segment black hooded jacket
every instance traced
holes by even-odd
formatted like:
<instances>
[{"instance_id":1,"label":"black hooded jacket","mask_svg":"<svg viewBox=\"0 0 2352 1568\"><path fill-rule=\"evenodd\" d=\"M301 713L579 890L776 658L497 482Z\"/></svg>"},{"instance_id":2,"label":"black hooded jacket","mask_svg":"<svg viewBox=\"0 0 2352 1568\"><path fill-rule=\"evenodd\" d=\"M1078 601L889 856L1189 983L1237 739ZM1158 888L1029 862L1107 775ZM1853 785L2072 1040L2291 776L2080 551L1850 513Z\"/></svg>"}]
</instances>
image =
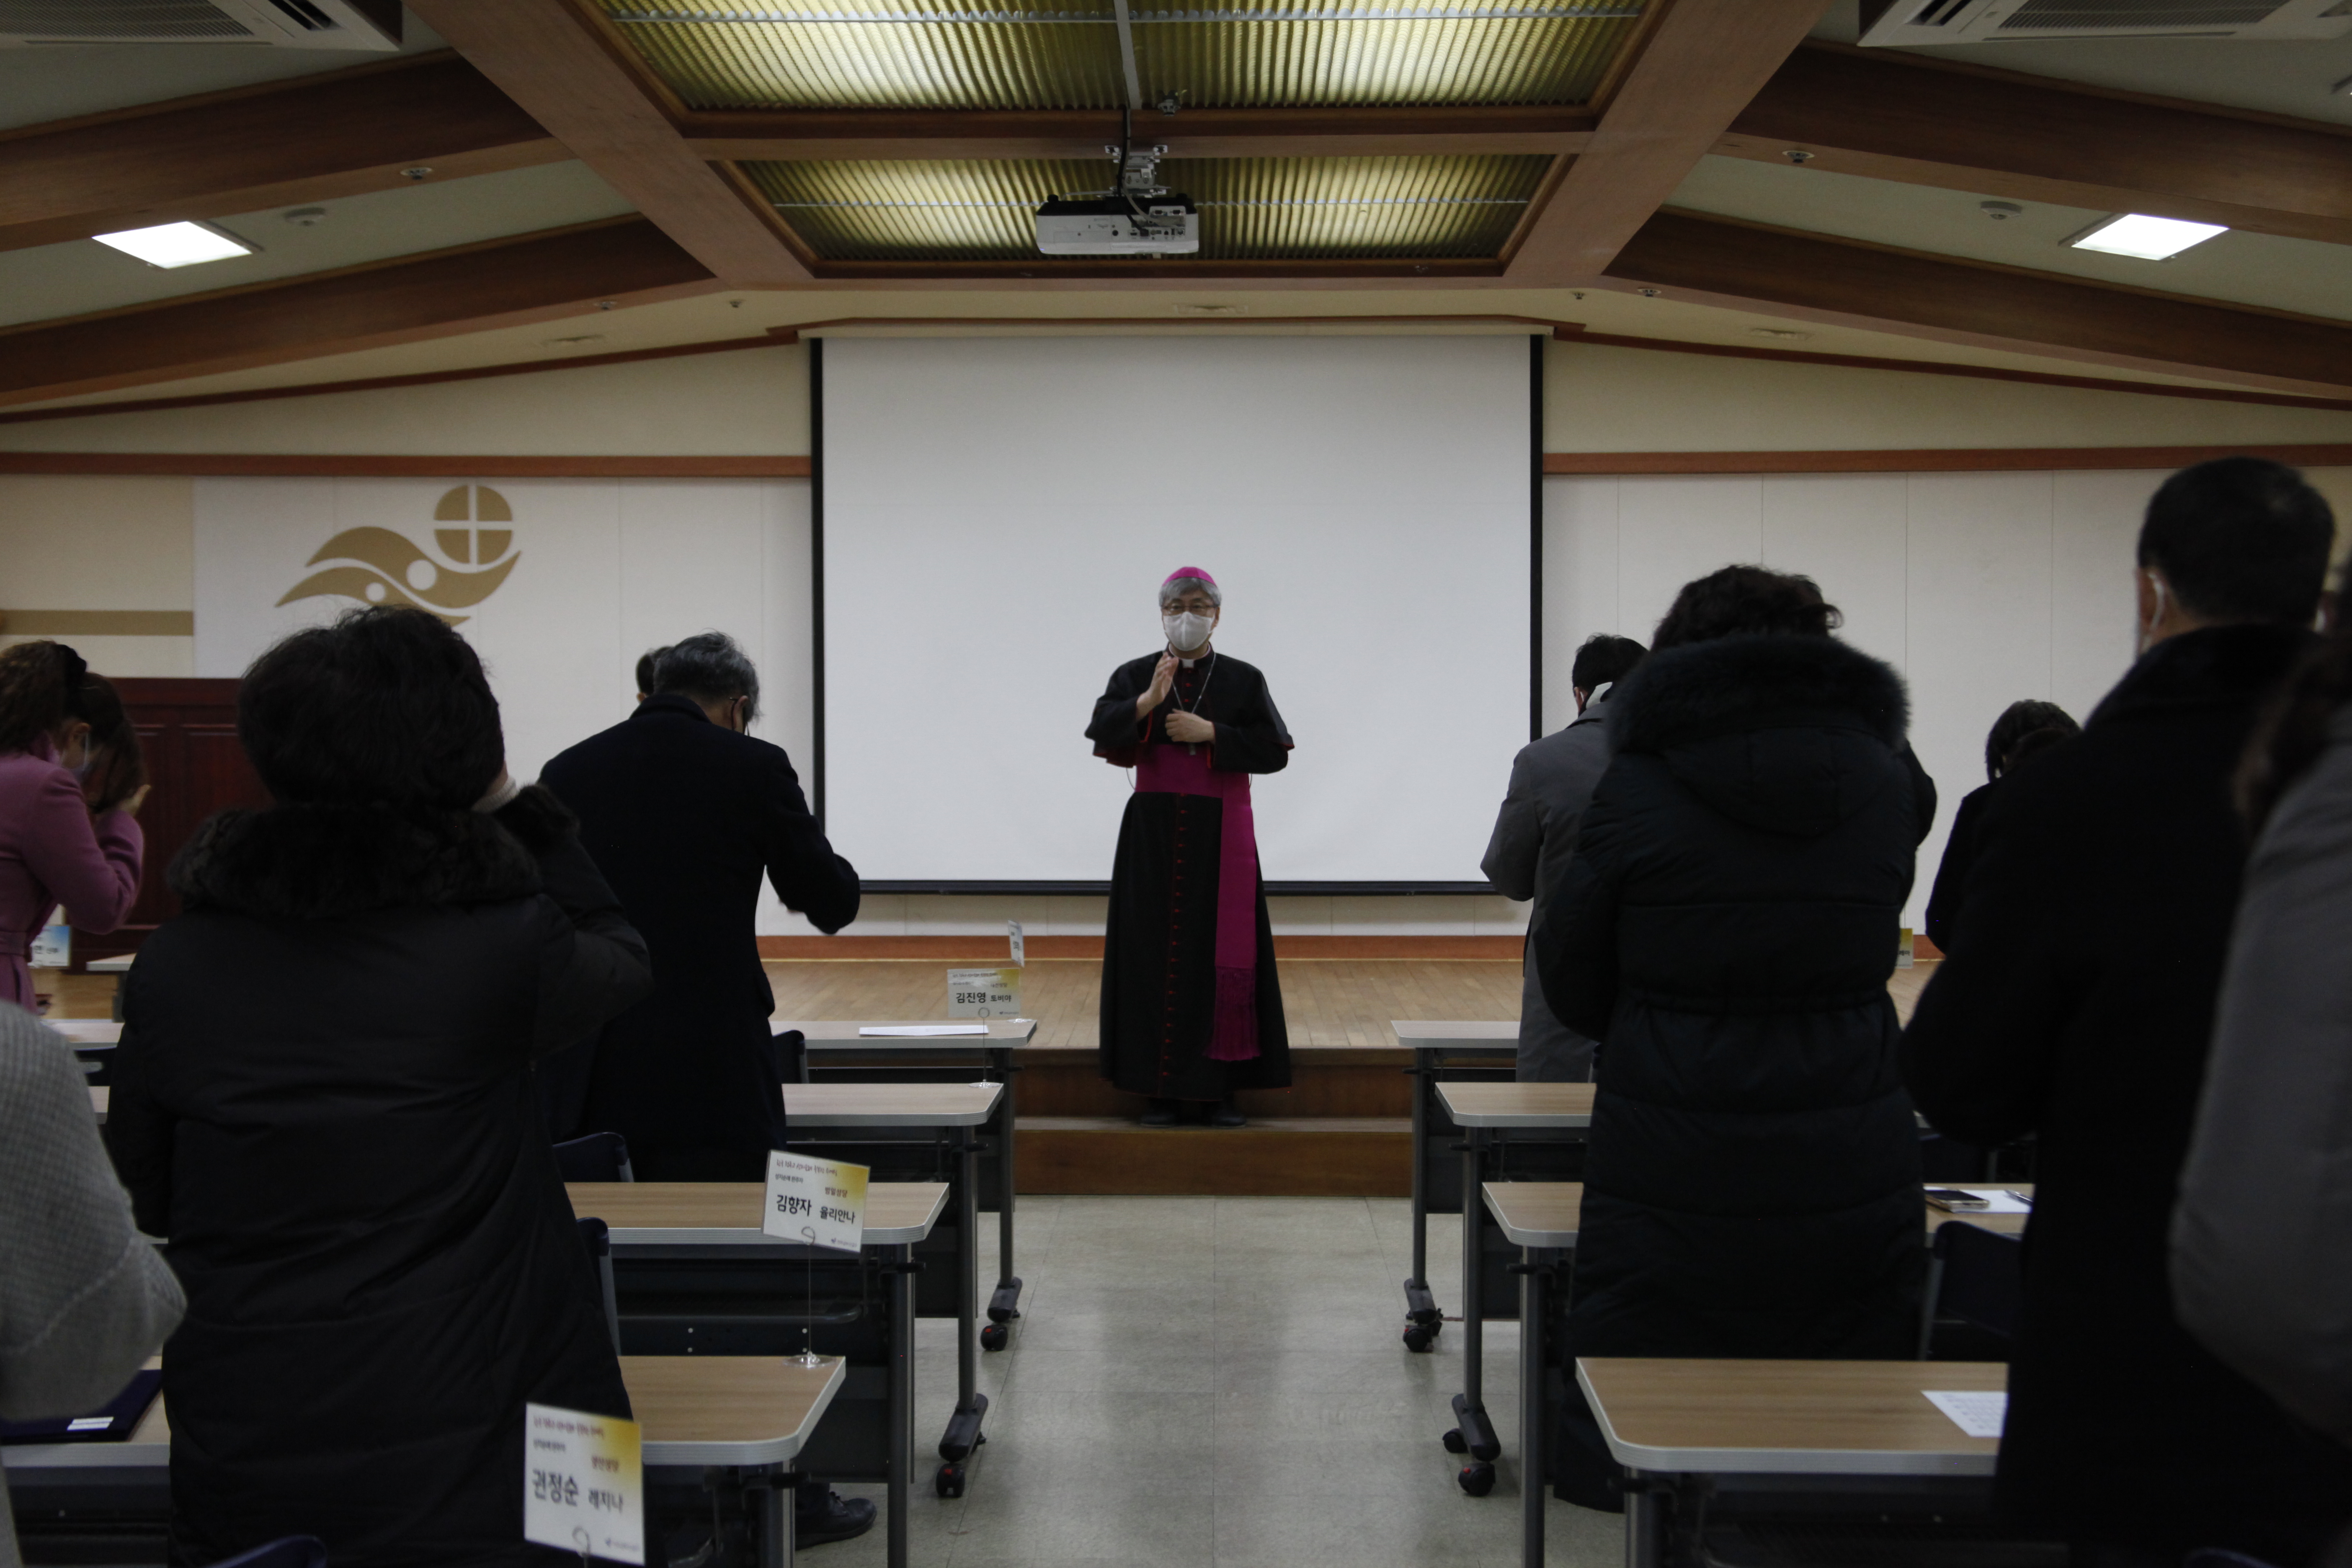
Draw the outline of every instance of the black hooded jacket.
<instances>
[{"instance_id":1,"label":"black hooded jacket","mask_svg":"<svg viewBox=\"0 0 2352 1568\"><path fill-rule=\"evenodd\" d=\"M1613 757L1583 818L1577 854L1534 933L1545 995L1561 1021L1601 1040L1570 1335L1573 1353L1605 1355L1882 1357L1906 1355L1916 1334L1922 1257L1917 1130L1895 1060L1898 1026L1887 989L1917 844L1933 820L1935 790L1908 750L1905 689L1893 669L1828 637L1746 635L1654 653L1612 700Z\"/></svg>"},{"instance_id":2,"label":"black hooded jacket","mask_svg":"<svg viewBox=\"0 0 2352 1568\"><path fill-rule=\"evenodd\" d=\"M525 1402L626 1415L628 1399L532 1089L533 1061L590 1033L651 988L645 951L551 795L532 788L496 816L300 805L225 813L205 824L172 869L185 911L152 933L128 978L106 1137L142 1229L165 1237L189 1310L163 1355L173 1449L173 1563L210 1563L289 1533L320 1535L337 1568L520 1563L541 1555L521 1542Z\"/></svg>"}]
</instances>

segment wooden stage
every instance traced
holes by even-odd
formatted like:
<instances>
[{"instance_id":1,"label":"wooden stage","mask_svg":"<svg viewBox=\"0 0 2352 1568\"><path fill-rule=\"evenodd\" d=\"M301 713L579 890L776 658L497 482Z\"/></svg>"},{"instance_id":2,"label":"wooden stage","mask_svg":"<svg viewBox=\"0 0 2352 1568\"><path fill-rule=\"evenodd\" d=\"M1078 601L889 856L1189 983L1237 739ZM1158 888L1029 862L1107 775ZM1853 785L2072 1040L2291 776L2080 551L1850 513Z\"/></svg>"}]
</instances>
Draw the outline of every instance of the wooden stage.
<instances>
[{"instance_id":1,"label":"wooden stage","mask_svg":"<svg viewBox=\"0 0 2352 1568\"><path fill-rule=\"evenodd\" d=\"M1294 1062L1294 1088L1241 1096L1253 1125L1237 1131L1139 1128L1142 1098L1118 1093L1099 1078L1096 1066L1100 959L1032 956L1024 974L1023 1008L1040 1024L1020 1087L1019 1190L1043 1194L1404 1196L1410 1192L1409 1082L1390 1022L1392 1018L1512 1019L1518 1014L1521 967L1515 959L1431 957L1325 958L1286 956L1278 961ZM781 1017L938 1019L946 1016L945 970L979 958L771 959L766 963ZM103 1017L110 1012L112 977L42 973L41 988L56 991L58 1016ZM1934 966L1895 972L1889 988L1904 1018Z\"/></svg>"}]
</instances>

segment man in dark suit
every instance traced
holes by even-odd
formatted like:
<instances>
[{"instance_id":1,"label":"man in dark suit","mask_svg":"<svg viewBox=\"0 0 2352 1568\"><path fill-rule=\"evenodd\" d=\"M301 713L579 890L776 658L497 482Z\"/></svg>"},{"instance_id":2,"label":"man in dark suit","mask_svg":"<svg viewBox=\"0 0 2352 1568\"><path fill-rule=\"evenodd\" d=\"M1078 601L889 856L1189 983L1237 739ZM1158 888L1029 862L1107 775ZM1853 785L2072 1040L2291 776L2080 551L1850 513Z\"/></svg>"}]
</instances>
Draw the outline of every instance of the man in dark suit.
<instances>
[{"instance_id":1,"label":"man in dark suit","mask_svg":"<svg viewBox=\"0 0 2352 1568\"><path fill-rule=\"evenodd\" d=\"M2352 1511L2352 1458L2288 1415L2181 1330L2167 1276L2167 1234L2201 1082L2247 846L2230 785L2259 709L2311 642L2333 531L2328 506L2294 471L2262 459L2231 457L2175 474L2151 500L2137 552L2141 656L2074 737L2002 783L1984 810L1953 948L1921 998L1902 1043L1904 1076L1916 1103L1940 1132L1985 1146L2038 1135L2037 1180L1996 1495L2016 1524L2068 1539L2078 1564L2126 1568L2178 1563L2191 1548L2230 1547L2285 1566L2307 1562Z\"/></svg>"},{"instance_id":2,"label":"man in dark suit","mask_svg":"<svg viewBox=\"0 0 2352 1568\"><path fill-rule=\"evenodd\" d=\"M758 673L731 638L708 632L660 651L651 694L626 721L574 746L547 763L541 780L581 817L581 838L648 944L656 984L653 996L609 1024L593 1052L570 1052L570 1082L551 1075L547 1096L551 1131L560 1138L587 1131L615 1131L626 1137L635 1173L643 1180L763 1181L769 1152L785 1142L779 1060L768 1026L774 1001L757 952L753 923L761 877L767 876L783 902L830 935L854 920L861 896L855 868L834 852L807 805L784 751L746 732L758 709Z\"/></svg>"}]
</instances>

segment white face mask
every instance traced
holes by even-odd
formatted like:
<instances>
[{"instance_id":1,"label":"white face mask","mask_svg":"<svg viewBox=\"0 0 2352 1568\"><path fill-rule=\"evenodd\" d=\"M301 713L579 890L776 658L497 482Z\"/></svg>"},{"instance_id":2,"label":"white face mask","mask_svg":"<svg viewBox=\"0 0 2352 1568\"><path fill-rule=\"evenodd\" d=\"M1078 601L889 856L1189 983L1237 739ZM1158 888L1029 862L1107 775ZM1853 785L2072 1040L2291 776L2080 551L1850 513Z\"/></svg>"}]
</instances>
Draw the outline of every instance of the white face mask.
<instances>
[{"instance_id":1,"label":"white face mask","mask_svg":"<svg viewBox=\"0 0 2352 1568\"><path fill-rule=\"evenodd\" d=\"M1207 642L1215 623L1213 617L1187 612L1182 614L1162 614L1163 630L1170 646L1181 653L1190 653L1200 648Z\"/></svg>"}]
</instances>

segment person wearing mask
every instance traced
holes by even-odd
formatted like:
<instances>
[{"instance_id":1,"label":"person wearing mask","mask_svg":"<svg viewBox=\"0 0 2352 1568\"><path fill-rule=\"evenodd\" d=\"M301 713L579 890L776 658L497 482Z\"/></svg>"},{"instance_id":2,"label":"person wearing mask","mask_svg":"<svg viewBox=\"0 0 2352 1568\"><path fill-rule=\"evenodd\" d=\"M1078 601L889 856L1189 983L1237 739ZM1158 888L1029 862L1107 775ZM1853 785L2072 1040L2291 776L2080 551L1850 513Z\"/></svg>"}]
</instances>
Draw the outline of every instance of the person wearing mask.
<instances>
[{"instance_id":1,"label":"person wearing mask","mask_svg":"<svg viewBox=\"0 0 2352 1568\"><path fill-rule=\"evenodd\" d=\"M100 934L117 930L135 904L142 882L143 839L134 817L147 794L135 736L126 723L110 722L108 734L93 741L93 718L121 720L120 700L70 647L38 640L0 651L0 999L30 1010L36 1004L27 963L31 944L60 903L79 928Z\"/></svg>"},{"instance_id":2,"label":"person wearing mask","mask_svg":"<svg viewBox=\"0 0 2352 1568\"><path fill-rule=\"evenodd\" d=\"M1521 749L1515 759L1508 788L1480 868L1498 892L1516 901L1538 900L1556 886L1576 843L1579 820L1610 758L1605 721L1610 692L1637 667L1648 650L1633 639L1601 633L1584 641L1571 665L1571 689L1578 716L1568 726ZM1519 1081L1581 1082L1591 1079L1595 1042L1562 1026L1545 1005L1531 941L1523 954L1523 991L1515 1075Z\"/></svg>"},{"instance_id":3,"label":"person wearing mask","mask_svg":"<svg viewBox=\"0 0 2352 1568\"><path fill-rule=\"evenodd\" d=\"M1246 1124L1234 1097L1240 1089L1287 1088L1291 1080L1286 1029L1255 833L1250 776L1283 770L1293 744L1259 669L1214 650L1212 639L1222 616L1222 589L1203 569L1185 565L1171 574L1158 591L1164 647L1115 668L1086 729L1096 756L1135 773L1114 860L1101 992L1100 1071L1118 1089L1148 1097L1144 1126L1173 1126L1191 1110L1221 1129Z\"/></svg>"},{"instance_id":4,"label":"person wearing mask","mask_svg":"<svg viewBox=\"0 0 2352 1568\"><path fill-rule=\"evenodd\" d=\"M115 1397L180 1320L185 1307L181 1288L158 1250L135 1230L130 1205L102 1146L79 1063L68 1043L15 1005L0 1002L0 1253L8 1262L0 1271L0 1420L30 1420L89 1415ZM19 1568L5 1485L0 1485L0 1568Z\"/></svg>"},{"instance_id":5,"label":"person wearing mask","mask_svg":"<svg viewBox=\"0 0 2352 1568\"><path fill-rule=\"evenodd\" d=\"M546 1072L541 1096L556 1137L610 1131L625 1136L636 1178L650 1181L764 1181L771 1152L786 1146L782 1080L799 1075L770 1031L774 997L757 950L755 917L763 876L788 907L830 935L855 920L862 892L854 867L832 849L782 748L747 733L758 714L758 671L731 637L709 631L656 652L649 695L625 721L570 748L545 765L541 781L579 816L583 840L649 946L656 985L650 996L607 1025L592 1049L566 1053ZM877 1514L870 1500L840 1499L821 1480L797 1488L795 1539L803 1548L852 1538L870 1529Z\"/></svg>"},{"instance_id":6,"label":"person wearing mask","mask_svg":"<svg viewBox=\"0 0 2352 1568\"><path fill-rule=\"evenodd\" d=\"M1545 997L1562 1024L1600 1041L1567 1355L1895 1358L1914 1353L1924 1271L1918 1134L1895 1062L1899 1026L1888 991L1917 846L1934 819L1936 792L1907 746L1907 694L1895 671L1832 637L1841 617L1810 579L1734 565L1685 585L1657 629L1650 656L1612 697L1607 725L1614 754L1582 816L1576 851L1538 916L1533 941ZM1570 1399L1563 1424L1561 1496L1613 1509L1616 1469L1580 1401Z\"/></svg>"},{"instance_id":7,"label":"person wearing mask","mask_svg":"<svg viewBox=\"0 0 2352 1568\"><path fill-rule=\"evenodd\" d=\"M1996 721L1988 736L1985 752L1988 783L1964 795L1956 809L1943 856L1925 914L1925 933L1939 951L1948 951L1957 930L1958 910L1969 868L1976 854L1978 824L1997 784L2025 759L2079 732L2078 722L2054 703L2029 700L2011 703Z\"/></svg>"},{"instance_id":8,"label":"person wearing mask","mask_svg":"<svg viewBox=\"0 0 2352 1568\"><path fill-rule=\"evenodd\" d=\"M106 1137L143 1230L165 1237L189 1307L163 1360L172 1441L172 1563L208 1563L289 1534L317 1535L338 1568L542 1562L521 1540L526 1403L626 1417L630 1409L590 1262L535 1105L531 1063L587 1034L651 988L645 952L552 796L506 778L499 707L474 651L434 615L381 606L287 637L247 670L237 699L237 736L275 806L222 812L201 826L171 871L184 911L150 935L127 978Z\"/></svg>"},{"instance_id":9,"label":"person wearing mask","mask_svg":"<svg viewBox=\"0 0 2352 1568\"><path fill-rule=\"evenodd\" d=\"M2352 968L2343 961L2352 926L2352 628L2340 625L2297 672L2251 746L2239 774L2239 803L2255 839L2232 931L2211 1047L2170 1234L2170 1274L2179 1321L2204 1345L2304 1422L2352 1448L2352 1183L2344 1179L2352 1142Z\"/></svg>"},{"instance_id":10,"label":"person wearing mask","mask_svg":"<svg viewBox=\"0 0 2352 1568\"><path fill-rule=\"evenodd\" d=\"M2169 1225L2205 1064L2247 847L2229 784L2261 707L2311 643L2334 530L2328 505L2292 468L2240 456L2197 465L2168 478L2147 505L2135 570L2140 657L2094 711L2082 732L2004 783L1985 812L1954 946L1923 992L1903 1042L1904 1074L1918 1107L1940 1133L1989 1148L2035 1136L2037 1180L1995 1499L2015 1525L2069 1540L2080 1563L2113 1568L2176 1563L2191 1548L2232 1548L2288 1568L2306 1561L2352 1510L2352 1458L2299 1425L2180 1328L2166 1271Z\"/></svg>"}]
</instances>

